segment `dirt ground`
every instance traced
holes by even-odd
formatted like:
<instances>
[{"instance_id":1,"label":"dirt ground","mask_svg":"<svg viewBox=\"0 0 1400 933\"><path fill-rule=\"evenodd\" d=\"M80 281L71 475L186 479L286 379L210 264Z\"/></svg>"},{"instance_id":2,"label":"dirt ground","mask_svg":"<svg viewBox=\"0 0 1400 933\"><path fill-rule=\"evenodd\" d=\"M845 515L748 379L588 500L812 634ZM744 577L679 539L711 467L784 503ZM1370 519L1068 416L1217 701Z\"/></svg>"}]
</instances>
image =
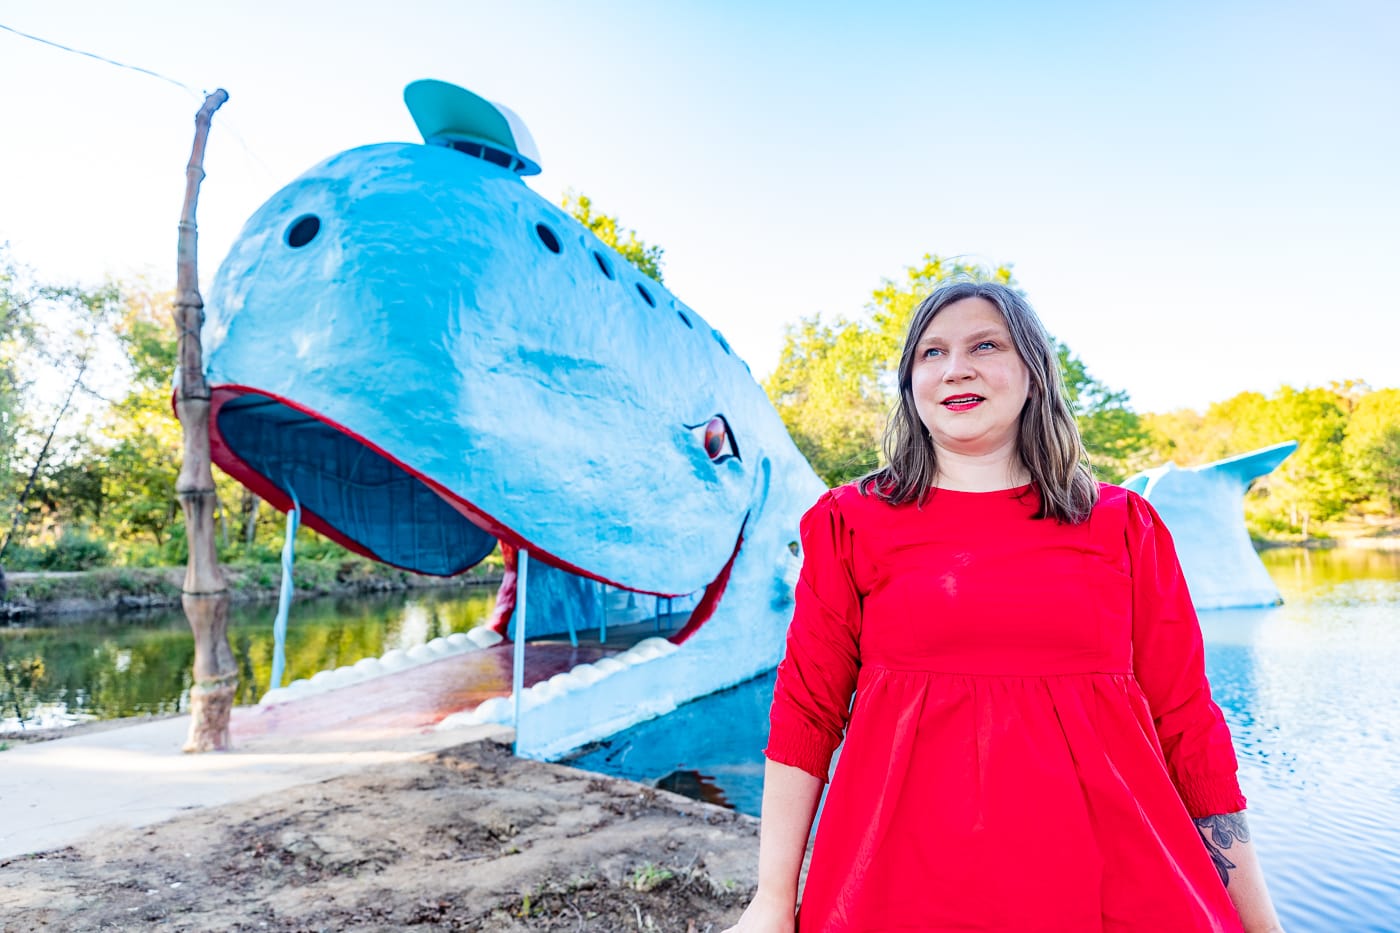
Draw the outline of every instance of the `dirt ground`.
<instances>
[{"instance_id":1,"label":"dirt ground","mask_svg":"<svg viewBox=\"0 0 1400 933\"><path fill-rule=\"evenodd\" d=\"M566 767L516 759L503 744L484 741L235 804L200 810L146 828L102 833L72 847L0 862L0 930L341 931L422 930L499 931L668 931L717 933L738 918L756 883L758 824L752 817L655 789Z\"/></svg>"}]
</instances>

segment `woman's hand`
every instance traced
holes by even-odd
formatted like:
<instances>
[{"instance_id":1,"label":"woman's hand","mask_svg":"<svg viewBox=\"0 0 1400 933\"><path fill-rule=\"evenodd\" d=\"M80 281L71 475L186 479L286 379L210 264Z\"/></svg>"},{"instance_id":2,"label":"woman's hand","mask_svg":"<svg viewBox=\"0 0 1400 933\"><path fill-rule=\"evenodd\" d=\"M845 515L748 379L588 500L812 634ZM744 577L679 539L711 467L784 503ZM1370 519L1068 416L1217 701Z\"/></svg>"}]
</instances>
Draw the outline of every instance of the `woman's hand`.
<instances>
[{"instance_id":1,"label":"woman's hand","mask_svg":"<svg viewBox=\"0 0 1400 933\"><path fill-rule=\"evenodd\" d=\"M782 898L770 897L761 890L756 893L737 924L727 929L722 933L795 933L795 909L791 903Z\"/></svg>"},{"instance_id":2,"label":"woman's hand","mask_svg":"<svg viewBox=\"0 0 1400 933\"><path fill-rule=\"evenodd\" d=\"M823 785L820 779L793 767L769 759L766 763L761 823L757 890L738 923L725 933L794 933L799 878L809 834Z\"/></svg>"}]
</instances>

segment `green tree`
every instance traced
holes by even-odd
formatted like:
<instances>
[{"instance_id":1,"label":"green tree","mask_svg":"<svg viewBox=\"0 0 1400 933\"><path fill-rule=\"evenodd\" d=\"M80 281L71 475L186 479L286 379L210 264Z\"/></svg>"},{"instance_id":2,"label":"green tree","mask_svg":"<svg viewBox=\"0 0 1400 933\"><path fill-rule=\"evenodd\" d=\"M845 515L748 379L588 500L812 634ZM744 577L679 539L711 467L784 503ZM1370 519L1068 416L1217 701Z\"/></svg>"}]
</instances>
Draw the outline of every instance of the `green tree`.
<instances>
[{"instance_id":1,"label":"green tree","mask_svg":"<svg viewBox=\"0 0 1400 933\"><path fill-rule=\"evenodd\" d=\"M8 244L0 244L0 491L7 490L15 465L17 439L25 386L18 363L25 348L32 343L34 333L33 296L25 287L19 270L10 255ZM2 513L7 516L11 513L7 507ZM6 501L1 491L0 504Z\"/></svg>"},{"instance_id":2,"label":"green tree","mask_svg":"<svg viewBox=\"0 0 1400 933\"><path fill-rule=\"evenodd\" d=\"M128 292L116 331L130 371L129 390L107 410L102 431L106 444L103 496L107 504L105 525L113 537L129 543L145 540L162 549L178 526L180 512L174 497L174 484L179 471L181 434L170 404L170 384L176 361L176 344L170 294L135 288Z\"/></svg>"},{"instance_id":3,"label":"green tree","mask_svg":"<svg viewBox=\"0 0 1400 933\"><path fill-rule=\"evenodd\" d=\"M592 201L588 196L570 191L563 196L562 204L563 208L604 242L633 264L637 269L659 283L663 282L662 267L663 249L659 246L647 244L639 238L634 230L623 228L615 217L595 211Z\"/></svg>"},{"instance_id":4,"label":"green tree","mask_svg":"<svg viewBox=\"0 0 1400 933\"><path fill-rule=\"evenodd\" d=\"M1357 496L1370 507L1393 517L1400 512L1400 388L1386 388L1361 395L1350 414L1342 447L1343 460L1355 481Z\"/></svg>"},{"instance_id":5,"label":"green tree","mask_svg":"<svg viewBox=\"0 0 1400 933\"><path fill-rule=\"evenodd\" d=\"M65 488L90 492L90 482L71 466L88 447L82 433L71 430L92 390L90 380L103 353L117 305L118 291L112 284L93 289L38 283L11 258L7 247L0 247L0 557L30 542L52 547L84 513L97 514L101 504L61 493ZM79 503L77 513L67 507Z\"/></svg>"},{"instance_id":6,"label":"green tree","mask_svg":"<svg viewBox=\"0 0 1400 933\"><path fill-rule=\"evenodd\" d=\"M1016 287L1011 265L984 266L929 254L907 270L903 281L886 280L874 293L863 317L825 321L819 316L807 317L788 328L779 364L763 385L795 441L820 477L833 486L844 483L874 468L879 462L880 435L895 400L895 368L916 306L940 284L955 279L996 282ZM1062 344L1057 344L1068 399L1075 412L1092 462L1105 479L1120 480L1148 443L1149 435L1128 405L1127 393L1111 389L1092 377L1084 363Z\"/></svg>"},{"instance_id":7,"label":"green tree","mask_svg":"<svg viewBox=\"0 0 1400 933\"><path fill-rule=\"evenodd\" d=\"M1307 538L1310 534L1314 523L1339 517L1356 500L1344 464L1342 448L1347 419L1346 400L1335 391L1327 388L1298 389L1285 385L1270 399L1262 437L1245 428L1246 450L1261 446L1265 436L1270 444L1291 439L1299 441L1299 449L1274 471L1255 485L1275 502L1273 514L1279 518L1286 512L1288 524Z\"/></svg>"},{"instance_id":8,"label":"green tree","mask_svg":"<svg viewBox=\"0 0 1400 933\"><path fill-rule=\"evenodd\" d=\"M1151 436L1141 417L1131 409L1128 392L1112 389L1092 376L1083 362L1065 344L1057 342L1056 347L1067 396L1090 460L1099 476L1105 481L1120 482L1129 475L1143 468L1146 451L1150 448Z\"/></svg>"}]
</instances>

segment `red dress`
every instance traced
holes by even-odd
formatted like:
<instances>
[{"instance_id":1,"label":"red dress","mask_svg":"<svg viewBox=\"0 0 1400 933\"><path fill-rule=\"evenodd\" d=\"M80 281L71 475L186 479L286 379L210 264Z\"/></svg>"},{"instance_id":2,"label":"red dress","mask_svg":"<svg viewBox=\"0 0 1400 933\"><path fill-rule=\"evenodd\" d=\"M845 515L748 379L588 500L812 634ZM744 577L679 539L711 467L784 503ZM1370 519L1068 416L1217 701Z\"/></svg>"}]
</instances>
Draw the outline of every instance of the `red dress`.
<instances>
[{"instance_id":1,"label":"red dress","mask_svg":"<svg viewBox=\"0 0 1400 933\"><path fill-rule=\"evenodd\" d=\"M848 485L826 493L802 520L803 565L785 658L778 669L767 757L826 779L832 753L845 738L818 828L799 919L802 933L900 931L1094 931L1172 933L1241 930L1240 922L1190 817L1243 810L1230 735L1204 677L1202 637L1170 537L1150 504L1132 492L1106 484L1089 521L1076 525L1032 519L1038 500L1033 488L979 494L938 490L922 505L891 506Z\"/></svg>"}]
</instances>

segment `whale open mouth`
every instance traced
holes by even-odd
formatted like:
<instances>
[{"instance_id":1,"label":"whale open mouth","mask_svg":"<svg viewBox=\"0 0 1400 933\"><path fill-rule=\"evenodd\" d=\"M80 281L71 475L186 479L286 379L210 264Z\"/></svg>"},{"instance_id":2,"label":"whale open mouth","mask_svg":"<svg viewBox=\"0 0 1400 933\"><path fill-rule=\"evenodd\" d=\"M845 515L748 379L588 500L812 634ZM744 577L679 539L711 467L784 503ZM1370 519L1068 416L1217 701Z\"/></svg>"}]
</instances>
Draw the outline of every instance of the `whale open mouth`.
<instances>
[{"instance_id":1,"label":"whale open mouth","mask_svg":"<svg viewBox=\"0 0 1400 933\"><path fill-rule=\"evenodd\" d=\"M622 590L665 598L691 596L697 601L686 622L667 638L679 645L704 625L720 601L744 536L741 529L726 563L703 589L691 594L641 589L602 576L572 562L567 555L549 553L522 537L503 517L490 515L354 432L290 400L248 386L224 385L213 387L209 435L213 462L279 511L291 510L294 498L302 510L302 522L350 550L386 564L421 574L452 576L481 562L500 542L510 561L517 550L528 550L532 561ZM498 614L503 632L509 611Z\"/></svg>"}]
</instances>

